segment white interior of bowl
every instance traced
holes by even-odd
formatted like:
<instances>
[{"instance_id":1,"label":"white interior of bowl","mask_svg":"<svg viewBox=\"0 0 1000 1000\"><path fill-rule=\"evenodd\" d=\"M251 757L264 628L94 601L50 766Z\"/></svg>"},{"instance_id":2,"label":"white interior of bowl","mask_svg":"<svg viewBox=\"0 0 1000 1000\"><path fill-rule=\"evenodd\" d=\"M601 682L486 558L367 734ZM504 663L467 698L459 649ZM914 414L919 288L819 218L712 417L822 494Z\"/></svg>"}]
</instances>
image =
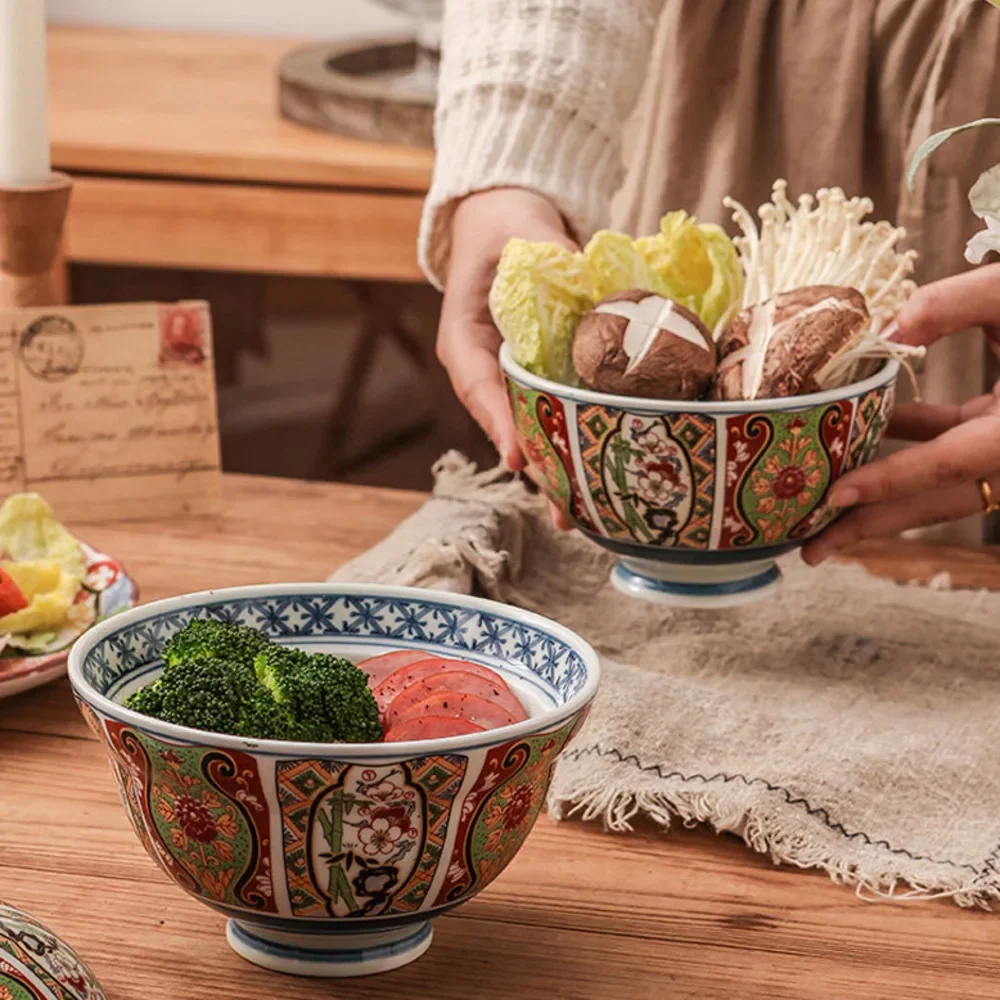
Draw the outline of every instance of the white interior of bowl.
<instances>
[{"instance_id":1,"label":"white interior of bowl","mask_svg":"<svg viewBox=\"0 0 1000 1000\"><path fill-rule=\"evenodd\" d=\"M599 683L600 668L597 653L575 633L541 616L492 601L416 589L367 585L289 584L210 591L156 602L119 614L89 631L74 645L69 662L70 681L79 696L101 714L155 735L184 743L245 750L272 755L335 756L339 759L393 759L494 745L560 725L593 699ZM531 715L525 722L485 732L436 740L367 744L299 744L290 742L254 740L199 731L154 720L124 708L121 702L134 690L154 680L160 669L160 655L164 642L193 618L211 618L259 627L276 641L313 651L327 651L356 660L394 649L419 649L449 657L467 659L498 670L524 702Z\"/></svg>"},{"instance_id":2,"label":"white interior of bowl","mask_svg":"<svg viewBox=\"0 0 1000 1000\"><path fill-rule=\"evenodd\" d=\"M533 374L516 363L513 358L508 343L503 343L500 353L500 361L504 371L516 382L531 389L548 393L556 397L586 404L601 405L639 414L643 413L743 414L802 410L859 396L893 382L897 378L900 366L897 360L888 360L870 377L860 382L822 392L772 399L745 401L701 401L667 400L615 395L562 384Z\"/></svg>"}]
</instances>

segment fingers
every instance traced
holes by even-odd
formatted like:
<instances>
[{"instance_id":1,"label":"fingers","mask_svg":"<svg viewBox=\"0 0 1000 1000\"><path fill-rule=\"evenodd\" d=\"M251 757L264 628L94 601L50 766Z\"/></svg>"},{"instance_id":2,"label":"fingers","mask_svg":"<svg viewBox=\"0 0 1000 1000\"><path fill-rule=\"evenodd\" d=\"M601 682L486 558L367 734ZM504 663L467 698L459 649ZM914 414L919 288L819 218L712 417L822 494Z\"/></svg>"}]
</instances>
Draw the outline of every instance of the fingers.
<instances>
[{"instance_id":1,"label":"fingers","mask_svg":"<svg viewBox=\"0 0 1000 1000\"><path fill-rule=\"evenodd\" d=\"M482 379L460 390L459 395L466 407L483 429L496 448L501 460L508 470L515 472L524 469L525 461L518 444L506 392L499 373L491 377Z\"/></svg>"},{"instance_id":2,"label":"fingers","mask_svg":"<svg viewBox=\"0 0 1000 1000\"><path fill-rule=\"evenodd\" d=\"M549 510L550 519L557 528L564 531L572 529L573 525L566 513L552 500L546 496L546 500ZM546 484L544 475L529 465L525 469L525 476L531 480L544 496Z\"/></svg>"},{"instance_id":3,"label":"fingers","mask_svg":"<svg viewBox=\"0 0 1000 1000\"><path fill-rule=\"evenodd\" d=\"M950 430L961 422L961 407L954 405L931 405L915 403L901 405L897 407L888 427L888 435L895 439L915 441L928 441Z\"/></svg>"},{"instance_id":4,"label":"fingers","mask_svg":"<svg viewBox=\"0 0 1000 1000\"><path fill-rule=\"evenodd\" d=\"M455 391L462 403L493 443L505 465L512 471L519 471L525 464L517 443L510 408L497 357L500 340L499 334L490 325L474 322L458 323L449 321L443 317L438 344L438 356L448 373Z\"/></svg>"},{"instance_id":5,"label":"fingers","mask_svg":"<svg viewBox=\"0 0 1000 1000\"><path fill-rule=\"evenodd\" d=\"M973 480L961 484L909 496L902 499L853 508L816 538L806 544L802 552L804 560L810 565L815 566L866 539L895 535L910 529L930 526L967 517L981 510L981 498Z\"/></svg>"},{"instance_id":6,"label":"fingers","mask_svg":"<svg viewBox=\"0 0 1000 1000\"><path fill-rule=\"evenodd\" d=\"M937 488L972 481L1000 469L1000 418L993 403L985 414L954 427L934 439L897 453L850 473L837 482L832 489L828 501L831 507L851 507L860 504L871 504L903 498L908 494L928 492Z\"/></svg>"},{"instance_id":7,"label":"fingers","mask_svg":"<svg viewBox=\"0 0 1000 1000\"><path fill-rule=\"evenodd\" d=\"M944 337L970 327L988 327L1000 325L1000 264L993 264L919 287L902 308L896 318L897 331L892 339L914 345L929 345Z\"/></svg>"},{"instance_id":8,"label":"fingers","mask_svg":"<svg viewBox=\"0 0 1000 1000\"><path fill-rule=\"evenodd\" d=\"M989 348L994 357L1000 358L1000 325L988 325L983 327L983 331Z\"/></svg>"},{"instance_id":9,"label":"fingers","mask_svg":"<svg viewBox=\"0 0 1000 1000\"><path fill-rule=\"evenodd\" d=\"M570 530L572 526L571 522L561 508L556 505L553 501L549 500L550 515L553 522L559 530Z\"/></svg>"},{"instance_id":10,"label":"fingers","mask_svg":"<svg viewBox=\"0 0 1000 1000\"><path fill-rule=\"evenodd\" d=\"M994 404L995 398L991 393L971 400L960 406L954 405L903 404L897 407L887 431L891 437L904 440L921 441L931 440L960 424L983 414Z\"/></svg>"},{"instance_id":11,"label":"fingers","mask_svg":"<svg viewBox=\"0 0 1000 1000\"><path fill-rule=\"evenodd\" d=\"M807 563L814 565L867 538L894 535L906 530L933 525L969 516L981 510L981 500L975 480L988 477L1000 468L1000 382L991 394L978 397L960 406L903 405L897 409L889 431L895 436L925 442L850 473L834 485L828 501L831 507L852 508L820 536L806 544L802 554Z\"/></svg>"}]
</instances>

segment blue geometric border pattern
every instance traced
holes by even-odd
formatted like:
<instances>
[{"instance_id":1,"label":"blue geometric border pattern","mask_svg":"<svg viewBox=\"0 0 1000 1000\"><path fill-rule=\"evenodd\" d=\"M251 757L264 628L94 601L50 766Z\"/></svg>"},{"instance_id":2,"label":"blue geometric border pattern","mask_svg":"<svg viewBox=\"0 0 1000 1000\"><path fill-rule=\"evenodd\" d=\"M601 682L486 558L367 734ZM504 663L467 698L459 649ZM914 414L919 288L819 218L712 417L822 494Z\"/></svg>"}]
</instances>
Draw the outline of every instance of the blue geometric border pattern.
<instances>
[{"instance_id":1,"label":"blue geometric border pattern","mask_svg":"<svg viewBox=\"0 0 1000 1000\"><path fill-rule=\"evenodd\" d=\"M89 652L83 664L83 676L99 693L106 694L120 679L138 667L159 661L165 641L197 617L256 627L276 641L339 639L345 642L360 641L438 646L444 652L480 654L524 667L557 693L564 704L583 688L587 672L583 660L568 644L546 631L502 615L427 600L303 593L298 595L226 600L176 612L162 613L134 623L108 635Z\"/></svg>"}]
</instances>

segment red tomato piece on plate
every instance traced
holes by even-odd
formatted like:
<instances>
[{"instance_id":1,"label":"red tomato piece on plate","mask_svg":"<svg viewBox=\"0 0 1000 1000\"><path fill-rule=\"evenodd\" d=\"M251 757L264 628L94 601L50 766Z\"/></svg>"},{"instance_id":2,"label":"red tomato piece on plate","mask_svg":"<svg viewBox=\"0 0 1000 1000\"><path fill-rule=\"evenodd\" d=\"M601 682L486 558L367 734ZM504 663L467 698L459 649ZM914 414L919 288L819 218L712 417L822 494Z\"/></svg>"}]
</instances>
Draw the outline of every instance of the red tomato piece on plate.
<instances>
[{"instance_id":1,"label":"red tomato piece on plate","mask_svg":"<svg viewBox=\"0 0 1000 1000\"><path fill-rule=\"evenodd\" d=\"M468 671L440 671L410 684L396 696L385 715L385 725L392 727L408 709L440 690L445 690L461 694L474 694L503 707L509 712L515 722L525 721L527 714L516 696L508 688L496 684L490 679Z\"/></svg>"},{"instance_id":2,"label":"red tomato piece on plate","mask_svg":"<svg viewBox=\"0 0 1000 1000\"><path fill-rule=\"evenodd\" d=\"M384 742L402 742L412 740L436 739L484 731L483 727L464 719L442 716L421 716L396 725L383 736Z\"/></svg>"},{"instance_id":3,"label":"red tomato piece on plate","mask_svg":"<svg viewBox=\"0 0 1000 1000\"><path fill-rule=\"evenodd\" d=\"M27 608L29 603L12 577L0 569L0 617L8 615Z\"/></svg>"},{"instance_id":4,"label":"red tomato piece on plate","mask_svg":"<svg viewBox=\"0 0 1000 1000\"><path fill-rule=\"evenodd\" d=\"M505 681L497 672L477 664L466 661L436 657L427 657L417 662L401 667L387 677L376 687L372 688L380 713L385 714L398 694L411 684L437 673L445 671L457 671L470 672L486 678L499 688L509 690Z\"/></svg>"},{"instance_id":5,"label":"red tomato piece on plate","mask_svg":"<svg viewBox=\"0 0 1000 1000\"><path fill-rule=\"evenodd\" d=\"M438 717L442 716L463 719L486 729L492 729L514 724L515 720L511 713L501 706L477 695L445 690L437 690L426 698L409 707L398 719L397 725L410 720L422 717Z\"/></svg>"},{"instance_id":6,"label":"red tomato piece on plate","mask_svg":"<svg viewBox=\"0 0 1000 1000\"><path fill-rule=\"evenodd\" d=\"M368 674L368 687L373 689L395 671L402 667L428 659L429 654L425 651L411 650L398 650L365 659L355 664Z\"/></svg>"}]
</instances>

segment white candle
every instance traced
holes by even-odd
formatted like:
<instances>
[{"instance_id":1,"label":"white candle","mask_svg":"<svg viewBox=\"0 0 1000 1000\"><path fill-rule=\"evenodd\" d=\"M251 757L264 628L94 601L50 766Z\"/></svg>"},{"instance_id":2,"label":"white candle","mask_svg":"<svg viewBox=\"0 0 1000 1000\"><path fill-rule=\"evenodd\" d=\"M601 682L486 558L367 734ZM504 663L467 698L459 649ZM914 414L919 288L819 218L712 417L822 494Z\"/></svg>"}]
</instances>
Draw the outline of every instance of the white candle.
<instances>
[{"instance_id":1,"label":"white candle","mask_svg":"<svg viewBox=\"0 0 1000 1000\"><path fill-rule=\"evenodd\" d=\"M45 183L49 178L51 169L48 124L45 13L45 0L0 0L0 185L12 186Z\"/></svg>"}]
</instances>

